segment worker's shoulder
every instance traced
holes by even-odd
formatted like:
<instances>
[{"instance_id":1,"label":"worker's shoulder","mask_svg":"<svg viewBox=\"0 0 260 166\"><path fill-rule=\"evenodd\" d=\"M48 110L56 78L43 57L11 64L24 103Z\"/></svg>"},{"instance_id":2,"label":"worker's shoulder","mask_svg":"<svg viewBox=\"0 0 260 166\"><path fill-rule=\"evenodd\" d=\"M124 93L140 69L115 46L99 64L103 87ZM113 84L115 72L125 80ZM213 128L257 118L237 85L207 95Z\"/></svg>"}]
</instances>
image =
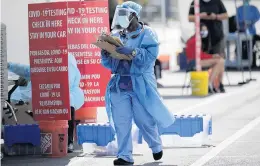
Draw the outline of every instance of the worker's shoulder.
<instances>
[{"instance_id":1,"label":"worker's shoulder","mask_svg":"<svg viewBox=\"0 0 260 166\"><path fill-rule=\"evenodd\" d=\"M157 44L158 42L158 37L156 33L152 28L148 26L144 26L144 34L145 38L150 40L151 41L156 41Z\"/></svg>"},{"instance_id":2,"label":"worker's shoulder","mask_svg":"<svg viewBox=\"0 0 260 166\"><path fill-rule=\"evenodd\" d=\"M144 25L144 32L147 34L156 35L156 33L153 28L149 27L151 26Z\"/></svg>"},{"instance_id":3,"label":"worker's shoulder","mask_svg":"<svg viewBox=\"0 0 260 166\"><path fill-rule=\"evenodd\" d=\"M259 10L256 6L252 5L250 5L250 7L251 9L259 12Z\"/></svg>"}]
</instances>

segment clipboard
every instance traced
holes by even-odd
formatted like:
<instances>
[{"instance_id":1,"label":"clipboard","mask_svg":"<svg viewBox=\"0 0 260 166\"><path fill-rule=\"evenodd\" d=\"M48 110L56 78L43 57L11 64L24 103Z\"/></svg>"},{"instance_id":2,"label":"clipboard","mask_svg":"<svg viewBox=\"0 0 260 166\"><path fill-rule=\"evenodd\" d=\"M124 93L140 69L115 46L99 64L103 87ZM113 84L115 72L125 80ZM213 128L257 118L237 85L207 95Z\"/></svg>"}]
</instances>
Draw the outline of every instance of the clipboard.
<instances>
[{"instance_id":1,"label":"clipboard","mask_svg":"<svg viewBox=\"0 0 260 166\"><path fill-rule=\"evenodd\" d=\"M116 46L109 43L105 41L98 41L94 43L93 44L102 49L105 50L111 54L108 55L116 59L125 60L129 60L130 62L131 58L129 56L122 54L117 53L116 50Z\"/></svg>"},{"instance_id":2,"label":"clipboard","mask_svg":"<svg viewBox=\"0 0 260 166\"><path fill-rule=\"evenodd\" d=\"M99 40L104 41L105 41L109 43L118 47L123 46L123 44L119 38L117 37L112 37L112 36L105 34L100 35L102 36L96 37L98 42Z\"/></svg>"},{"instance_id":3,"label":"clipboard","mask_svg":"<svg viewBox=\"0 0 260 166\"><path fill-rule=\"evenodd\" d=\"M125 60L129 60L130 62L131 58L129 56L122 54L117 53L116 51L116 47L118 47L123 46L123 45L120 39L116 37L113 37L109 35L105 34L101 34L100 36L96 36L96 41L97 42L91 43L102 49L105 50L111 54L108 55L116 59ZM117 38L118 40L114 39Z\"/></svg>"}]
</instances>

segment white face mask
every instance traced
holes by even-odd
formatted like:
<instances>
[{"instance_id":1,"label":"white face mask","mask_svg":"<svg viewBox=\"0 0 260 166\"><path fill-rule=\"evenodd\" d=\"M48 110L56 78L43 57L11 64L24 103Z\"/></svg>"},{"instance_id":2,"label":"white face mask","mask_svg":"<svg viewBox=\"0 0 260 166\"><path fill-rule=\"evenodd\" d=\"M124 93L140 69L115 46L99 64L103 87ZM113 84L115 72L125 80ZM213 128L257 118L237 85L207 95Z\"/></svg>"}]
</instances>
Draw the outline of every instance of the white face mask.
<instances>
[{"instance_id":1,"label":"white face mask","mask_svg":"<svg viewBox=\"0 0 260 166\"><path fill-rule=\"evenodd\" d=\"M206 30L202 31L201 32L201 37L204 38L208 37L208 31Z\"/></svg>"},{"instance_id":2,"label":"white face mask","mask_svg":"<svg viewBox=\"0 0 260 166\"><path fill-rule=\"evenodd\" d=\"M125 29L128 28L133 18L130 20L129 20L127 16L118 16L118 22L121 27Z\"/></svg>"},{"instance_id":3,"label":"white face mask","mask_svg":"<svg viewBox=\"0 0 260 166\"><path fill-rule=\"evenodd\" d=\"M202 0L205 2L210 2L212 0Z\"/></svg>"}]
</instances>

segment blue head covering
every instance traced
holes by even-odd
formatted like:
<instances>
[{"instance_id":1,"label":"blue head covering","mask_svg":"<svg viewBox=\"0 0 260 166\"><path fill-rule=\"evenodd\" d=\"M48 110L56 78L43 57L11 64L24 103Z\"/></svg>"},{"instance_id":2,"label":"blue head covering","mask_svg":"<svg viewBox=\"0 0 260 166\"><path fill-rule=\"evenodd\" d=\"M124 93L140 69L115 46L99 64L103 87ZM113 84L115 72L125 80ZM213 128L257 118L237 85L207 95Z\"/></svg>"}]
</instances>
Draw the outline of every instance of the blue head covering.
<instances>
[{"instance_id":1,"label":"blue head covering","mask_svg":"<svg viewBox=\"0 0 260 166\"><path fill-rule=\"evenodd\" d=\"M249 5L250 1L251 0L245 0L243 1L244 5Z\"/></svg>"},{"instance_id":2,"label":"blue head covering","mask_svg":"<svg viewBox=\"0 0 260 166\"><path fill-rule=\"evenodd\" d=\"M140 18L140 14L142 7L142 6L136 3L131 1L128 1L123 3L122 2L121 7L125 8L129 8L133 10L136 14L138 18Z\"/></svg>"}]
</instances>

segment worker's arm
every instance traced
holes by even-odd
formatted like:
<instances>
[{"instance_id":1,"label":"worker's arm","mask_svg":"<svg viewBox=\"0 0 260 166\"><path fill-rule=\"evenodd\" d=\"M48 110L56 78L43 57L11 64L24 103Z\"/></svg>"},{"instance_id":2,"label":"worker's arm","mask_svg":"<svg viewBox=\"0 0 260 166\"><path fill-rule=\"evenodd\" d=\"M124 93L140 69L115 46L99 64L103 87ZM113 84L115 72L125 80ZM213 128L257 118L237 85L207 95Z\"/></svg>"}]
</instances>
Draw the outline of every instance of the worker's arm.
<instances>
[{"instance_id":1,"label":"worker's arm","mask_svg":"<svg viewBox=\"0 0 260 166\"><path fill-rule=\"evenodd\" d=\"M228 19L228 16L227 11L223 3L221 2L223 1L218 1L220 2L219 5L219 12L217 13L212 13L209 15L207 15L203 18L201 18L207 20L211 20L215 21L213 20L222 21Z\"/></svg>"},{"instance_id":2,"label":"worker's arm","mask_svg":"<svg viewBox=\"0 0 260 166\"><path fill-rule=\"evenodd\" d=\"M194 6L194 2L192 2L190 6L188 19L190 23L191 22L195 22L195 15ZM200 14L200 19L207 19L207 13L203 12L201 13Z\"/></svg>"},{"instance_id":3,"label":"worker's arm","mask_svg":"<svg viewBox=\"0 0 260 166\"><path fill-rule=\"evenodd\" d=\"M258 20L259 22L260 19L260 13L257 7L254 6L254 18L252 22L253 22L254 25Z\"/></svg>"},{"instance_id":4,"label":"worker's arm","mask_svg":"<svg viewBox=\"0 0 260 166\"><path fill-rule=\"evenodd\" d=\"M193 14L194 15L190 14L188 17L189 22L195 22L195 15ZM208 19L207 13L203 12L204 13L200 13L200 19Z\"/></svg>"},{"instance_id":5,"label":"worker's arm","mask_svg":"<svg viewBox=\"0 0 260 166\"><path fill-rule=\"evenodd\" d=\"M216 20L219 20L220 21L228 19L228 14L227 13L223 13L221 14L217 14L216 16Z\"/></svg>"},{"instance_id":6,"label":"worker's arm","mask_svg":"<svg viewBox=\"0 0 260 166\"><path fill-rule=\"evenodd\" d=\"M193 15L189 15L188 18L189 22L195 22L195 16Z\"/></svg>"},{"instance_id":7,"label":"worker's arm","mask_svg":"<svg viewBox=\"0 0 260 166\"><path fill-rule=\"evenodd\" d=\"M220 1L219 8L219 12L216 16L216 20L219 20L220 21L228 19L228 16L227 11L222 1Z\"/></svg>"},{"instance_id":8,"label":"worker's arm","mask_svg":"<svg viewBox=\"0 0 260 166\"><path fill-rule=\"evenodd\" d=\"M220 2L219 5L219 12L217 13L212 13L209 15L205 16L204 20L205 19L207 20L211 20L215 21L213 20L222 21L228 19L228 16L227 11L223 3L221 2L223 1L218 1Z\"/></svg>"},{"instance_id":9,"label":"worker's arm","mask_svg":"<svg viewBox=\"0 0 260 166\"><path fill-rule=\"evenodd\" d=\"M195 22L195 17L194 12L195 14L194 9L194 2L192 2L190 6L188 18L189 22Z\"/></svg>"},{"instance_id":10,"label":"worker's arm","mask_svg":"<svg viewBox=\"0 0 260 166\"><path fill-rule=\"evenodd\" d=\"M200 19L205 20L216 20L221 21L227 19L228 19L228 15L225 7L223 3L221 2L223 1L220 1L219 8L219 12L217 13L211 13L209 16L206 12L200 13ZM195 22L194 7L194 3L192 3L190 9L189 13L189 17L188 18L190 22Z\"/></svg>"},{"instance_id":11,"label":"worker's arm","mask_svg":"<svg viewBox=\"0 0 260 166\"><path fill-rule=\"evenodd\" d=\"M132 61L137 65L139 66L148 65L153 63L156 61L159 51L159 46L158 37L156 33L151 29L149 28L150 29L145 29L144 34L144 35L141 40L140 45L138 48L135 48L136 54Z\"/></svg>"}]
</instances>

